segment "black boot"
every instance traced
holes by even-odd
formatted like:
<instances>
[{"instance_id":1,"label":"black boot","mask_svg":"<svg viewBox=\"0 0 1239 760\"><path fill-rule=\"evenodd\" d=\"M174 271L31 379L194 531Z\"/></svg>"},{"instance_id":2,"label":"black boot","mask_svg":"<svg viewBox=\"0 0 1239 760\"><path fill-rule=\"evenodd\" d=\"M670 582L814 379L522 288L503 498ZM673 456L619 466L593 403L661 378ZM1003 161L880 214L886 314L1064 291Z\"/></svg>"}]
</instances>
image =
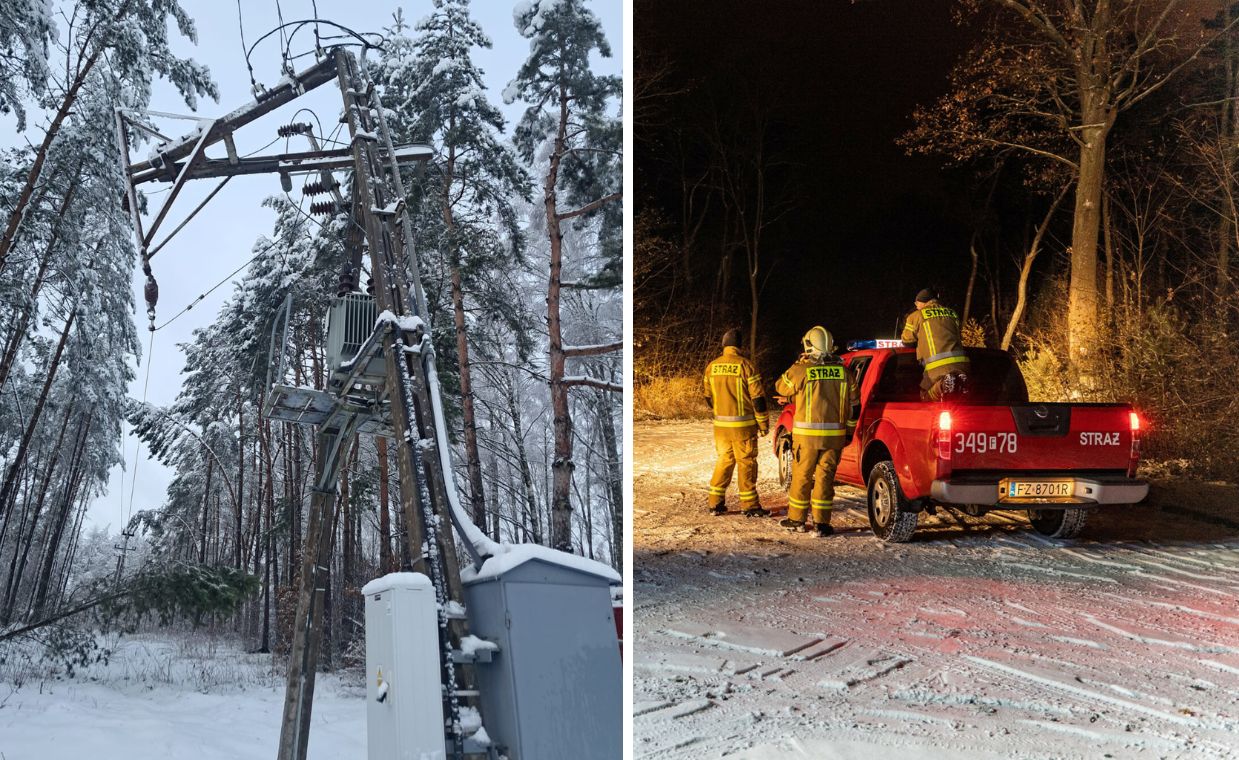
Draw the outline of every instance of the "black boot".
<instances>
[{"instance_id":1,"label":"black boot","mask_svg":"<svg viewBox=\"0 0 1239 760\"><path fill-rule=\"evenodd\" d=\"M818 537L825 537L833 535L834 531L832 527L829 523L819 523L815 525Z\"/></svg>"},{"instance_id":2,"label":"black boot","mask_svg":"<svg viewBox=\"0 0 1239 760\"><path fill-rule=\"evenodd\" d=\"M716 516L726 514L727 509L724 503L720 503L715 505L710 508L710 513Z\"/></svg>"},{"instance_id":3,"label":"black boot","mask_svg":"<svg viewBox=\"0 0 1239 760\"><path fill-rule=\"evenodd\" d=\"M764 517L769 516L770 512L762 507L760 504L756 504L744 510L743 515L750 518L759 517Z\"/></svg>"},{"instance_id":4,"label":"black boot","mask_svg":"<svg viewBox=\"0 0 1239 760\"><path fill-rule=\"evenodd\" d=\"M789 518L785 518L780 521L779 525L791 532L799 532L803 530L805 526L804 520L794 520Z\"/></svg>"}]
</instances>

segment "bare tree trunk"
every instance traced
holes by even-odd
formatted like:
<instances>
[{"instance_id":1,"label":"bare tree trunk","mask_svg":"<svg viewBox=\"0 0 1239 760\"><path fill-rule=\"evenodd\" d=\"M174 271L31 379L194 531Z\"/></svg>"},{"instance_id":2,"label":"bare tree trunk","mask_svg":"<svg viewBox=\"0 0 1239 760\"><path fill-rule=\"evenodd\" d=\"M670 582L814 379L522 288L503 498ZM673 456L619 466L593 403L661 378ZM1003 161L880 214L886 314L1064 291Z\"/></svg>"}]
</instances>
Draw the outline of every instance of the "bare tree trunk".
<instances>
[{"instance_id":1,"label":"bare tree trunk","mask_svg":"<svg viewBox=\"0 0 1239 760\"><path fill-rule=\"evenodd\" d=\"M243 403L240 385L238 385L236 391L238 434L238 470L235 519L235 525L236 531L233 563L235 568L242 569L243 511L244 500L245 454L245 443L243 409Z\"/></svg>"},{"instance_id":2,"label":"bare tree trunk","mask_svg":"<svg viewBox=\"0 0 1239 760\"><path fill-rule=\"evenodd\" d=\"M198 564L205 564L208 539L209 498L211 491L211 485L215 460L212 455L207 458L207 470L202 502L201 529L200 544L198 554Z\"/></svg>"},{"instance_id":3,"label":"bare tree trunk","mask_svg":"<svg viewBox=\"0 0 1239 760\"><path fill-rule=\"evenodd\" d=\"M572 528L571 482L574 467L573 456L573 428L568 399L569 388L564 383L566 358L563 348L560 304L563 235L557 205L557 182L560 163L565 149L569 114L567 93L561 84L558 128L544 185L544 202L550 248L547 307L547 319L549 335L549 380L554 432L553 484L551 506L551 545L557 550L572 552L571 532Z\"/></svg>"},{"instance_id":4,"label":"bare tree trunk","mask_svg":"<svg viewBox=\"0 0 1239 760\"><path fill-rule=\"evenodd\" d=\"M532 534L533 543L542 543L543 538L532 474L523 437L523 427L522 418L515 392L515 379L510 369L505 387L505 398L513 427L512 436L518 460L523 489L525 506L522 521L527 531Z\"/></svg>"},{"instance_id":5,"label":"bare tree trunk","mask_svg":"<svg viewBox=\"0 0 1239 760\"><path fill-rule=\"evenodd\" d=\"M1239 71L1237 73L1232 34L1225 34L1222 39L1227 93L1230 97L1220 106L1220 135L1219 144L1225 157L1232 146L1239 122L1239 108L1235 107L1234 97L1239 95ZM1231 287L1230 272L1230 257L1232 241L1236 220L1232 212L1220 215L1218 233L1216 298L1219 304L1229 304ZM1225 0L1221 4L1222 21L1227 27L1231 22L1231 1ZM1230 202L1227 207L1234 212L1233 193L1228 190L1226 194ZM1226 171L1222 175L1229 178L1232 172Z\"/></svg>"},{"instance_id":6,"label":"bare tree trunk","mask_svg":"<svg viewBox=\"0 0 1239 760\"><path fill-rule=\"evenodd\" d=\"M263 653L270 653L270 625L272 578L272 565L274 557L272 532L274 504L274 487L273 480L274 470L270 442L270 420L263 420L260 429L260 438L266 469L264 477L266 500L263 528L264 537L261 543L264 559L264 586L261 641L259 651Z\"/></svg>"},{"instance_id":7,"label":"bare tree trunk","mask_svg":"<svg viewBox=\"0 0 1239 760\"><path fill-rule=\"evenodd\" d=\"M0 239L0 273L4 268L13 246L41 176L52 145L75 103L81 89L103 50L103 45L99 44L89 58L83 60L74 75L62 100L45 133L44 138L27 173L26 181L10 213L7 225ZM117 14L116 19L123 17L129 4L127 0Z\"/></svg>"},{"instance_id":8,"label":"bare tree trunk","mask_svg":"<svg viewBox=\"0 0 1239 760\"><path fill-rule=\"evenodd\" d=\"M1055 198L1038 228L1027 252L1023 259L1017 289L1017 301L1010 320L1001 341L1000 348L1005 351L1009 349L1014 336L1026 307L1028 283L1033 264L1039 253L1041 244L1050 223L1061 201L1065 195L1066 187Z\"/></svg>"},{"instance_id":9,"label":"bare tree trunk","mask_svg":"<svg viewBox=\"0 0 1239 760\"><path fill-rule=\"evenodd\" d=\"M289 558L286 564L288 568L288 585L292 587L296 586L298 569L301 565L303 480L302 435L289 424L288 437L292 447L294 482L293 498L289 501L290 519Z\"/></svg>"},{"instance_id":10,"label":"bare tree trunk","mask_svg":"<svg viewBox=\"0 0 1239 760\"><path fill-rule=\"evenodd\" d=\"M8 584L4 601L3 612L0 612L0 622L6 624L11 622L13 609L28 559L30 549L34 541L39 521L52 476L56 471L62 450L61 446L73 411L72 405L68 405L65 410L59 432L53 448L51 461L47 464L30 521L30 526L23 541L22 530L18 534L8 575Z\"/></svg>"},{"instance_id":11,"label":"bare tree trunk","mask_svg":"<svg viewBox=\"0 0 1239 760\"><path fill-rule=\"evenodd\" d=\"M974 290L978 269L978 256L976 245L978 234L974 229L969 245L969 251L971 264L963 310L962 315L961 325L967 325L970 316Z\"/></svg>"},{"instance_id":12,"label":"bare tree trunk","mask_svg":"<svg viewBox=\"0 0 1239 760\"><path fill-rule=\"evenodd\" d=\"M1110 208L1109 194L1103 194L1103 234L1105 257L1105 303L1107 312L1112 315L1114 307L1114 279L1116 266L1115 259L1115 251L1113 243L1113 232Z\"/></svg>"},{"instance_id":13,"label":"bare tree trunk","mask_svg":"<svg viewBox=\"0 0 1239 760\"><path fill-rule=\"evenodd\" d=\"M75 457L70 470L71 474L64 489L61 507L54 524L49 530L43 551L43 562L30 608L33 617L43 617L46 611L46 603L56 556L66 523L76 498L76 490L82 474L81 457L93 417L87 417L79 426L74 447Z\"/></svg>"},{"instance_id":14,"label":"bare tree trunk","mask_svg":"<svg viewBox=\"0 0 1239 760\"><path fill-rule=\"evenodd\" d=\"M472 521L483 531L487 531L486 503L477 437L475 404L472 386L463 296L463 283L459 263L453 262L451 269L451 294L453 305L455 333L459 367L465 454L469 485ZM452 233L449 228L449 239Z\"/></svg>"},{"instance_id":15,"label":"bare tree trunk","mask_svg":"<svg viewBox=\"0 0 1239 760\"><path fill-rule=\"evenodd\" d=\"M622 466L614 421L607 394L599 391L597 398L600 433L606 462L608 503L610 515L612 541L610 549L612 566L618 570L622 567L623 553L623 500L622 493L623 481Z\"/></svg>"},{"instance_id":16,"label":"bare tree trunk","mask_svg":"<svg viewBox=\"0 0 1239 760\"><path fill-rule=\"evenodd\" d=\"M20 347L27 337L27 330L38 297L44 283L47 269L57 242L59 241L62 223L68 207L74 197L79 180L75 177L71 182L62 200L51 234L40 260L31 288L20 313L14 324L2 358L0 358L0 388L5 384Z\"/></svg>"},{"instance_id":17,"label":"bare tree trunk","mask_svg":"<svg viewBox=\"0 0 1239 760\"><path fill-rule=\"evenodd\" d=\"M4 534L8 527L17 475L25 461L29 447L57 372L71 329L77 314L72 311L64 324L60 338L47 370L47 375L39 396L31 413L21 440L11 462L0 490L0 507L4 512L4 524L0 531L0 543L3 543Z\"/></svg>"},{"instance_id":18,"label":"bare tree trunk","mask_svg":"<svg viewBox=\"0 0 1239 760\"><path fill-rule=\"evenodd\" d=\"M1107 85L1083 74L1080 78L1081 86L1086 90L1080 134L1079 167L1076 189L1072 242L1068 313L1068 335L1071 373L1086 391L1092 384L1092 368L1098 320L1097 253L1105 171L1106 141L1113 118L1108 107L1088 102L1090 98L1099 98L1100 94L1087 92Z\"/></svg>"},{"instance_id":19,"label":"bare tree trunk","mask_svg":"<svg viewBox=\"0 0 1239 760\"><path fill-rule=\"evenodd\" d=\"M380 575L395 571L391 543L392 538L389 511L389 470L387 442L383 436L375 436L379 471L379 555Z\"/></svg>"}]
</instances>

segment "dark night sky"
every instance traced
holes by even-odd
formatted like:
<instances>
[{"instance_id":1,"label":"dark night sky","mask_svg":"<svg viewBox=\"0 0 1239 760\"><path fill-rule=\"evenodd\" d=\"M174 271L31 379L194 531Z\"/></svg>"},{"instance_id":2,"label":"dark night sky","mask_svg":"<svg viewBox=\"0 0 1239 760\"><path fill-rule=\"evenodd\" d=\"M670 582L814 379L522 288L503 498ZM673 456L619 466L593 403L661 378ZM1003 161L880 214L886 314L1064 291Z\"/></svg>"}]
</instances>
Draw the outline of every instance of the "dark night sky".
<instances>
[{"instance_id":1,"label":"dark night sky","mask_svg":"<svg viewBox=\"0 0 1239 760\"><path fill-rule=\"evenodd\" d=\"M911 113L917 104L930 104L947 89L947 73L970 41L970 32L953 24L950 0L874 0L854 4L845 0L786 2L637 2L634 14L638 46L669 58L674 68L699 80L699 87L739 86L738 78L776 97L781 124L779 144L794 164L792 211L766 241L773 273L763 297L762 336L793 354L802 331L821 322L840 339L891 335L898 318L910 308L913 294L927 283L941 288L947 302L961 306L967 273L967 231L960 222L969 188L943 170L937 158L909 157L894 141L911 126ZM676 208L675 195L660 195L659 165L642 163L638 149L638 200Z\"/></svg>"}]
</instances>

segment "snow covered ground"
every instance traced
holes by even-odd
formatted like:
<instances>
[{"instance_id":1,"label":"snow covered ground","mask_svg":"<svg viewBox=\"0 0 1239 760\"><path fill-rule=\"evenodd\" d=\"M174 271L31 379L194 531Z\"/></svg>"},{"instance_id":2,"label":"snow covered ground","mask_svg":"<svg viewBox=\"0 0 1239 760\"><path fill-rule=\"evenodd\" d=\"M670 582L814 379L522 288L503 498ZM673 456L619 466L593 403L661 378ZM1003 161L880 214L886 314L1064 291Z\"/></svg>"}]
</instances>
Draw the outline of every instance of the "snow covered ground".
<instances>
[{"instance_id":1,"label":"snow covered ground","mask_svg":"<svg viewBox=\"0 0 1239 760\"><path fill-rule=\"evenodd\" d=\"M635 725L637 757L654 758L970 758L1221 758L1239 754L1239 488L1185 483L1155 488L1149 504L1095 516L1079 540L1057 543L1035 535L1020 512L1000 512L979 519L942 515L923 519L912 544L884 545L869 533L862 491L844 487L836 497L835 537L784 533L774 521L705 514L705 486L713 459L709 422L639 423L635 431L634 536ZM772 456L764 449L759 487L766 507L785 508Z\"/></svg>"},{"instance_id":2,"label":"snow covered ground","mask_svg":"<svg viewBox=\"0 0 1239 760\"><path fill-rule=\"evenodd\" d=\"M4 760L79 760L86 758L137 760L268 760L275 756L284 695L282 675L271 670L271 655L248 655L235 646L197 634L186 637L148 636L124 638L109 663L81 670L71 679L28 681L14 692L12 683L0 682L0 757ZM320 760L366 757L364 686L334 675L318 676L309 757Z\"/></svg>"}]
</instances>

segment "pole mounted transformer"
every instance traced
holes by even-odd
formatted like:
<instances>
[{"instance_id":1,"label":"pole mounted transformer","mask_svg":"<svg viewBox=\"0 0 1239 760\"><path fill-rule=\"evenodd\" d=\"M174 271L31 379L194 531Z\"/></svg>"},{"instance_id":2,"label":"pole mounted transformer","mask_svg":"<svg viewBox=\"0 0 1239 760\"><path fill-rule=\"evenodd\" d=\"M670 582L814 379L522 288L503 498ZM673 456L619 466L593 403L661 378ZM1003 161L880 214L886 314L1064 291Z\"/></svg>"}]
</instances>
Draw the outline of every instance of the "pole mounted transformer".
<instances>
[{"instance_id":1,"label":"pole mounted transformer","mask_svg":"<svg viewBox=\"0 0 1239 760\"><path fill-rule=\"evenodd\" d=\"M539 760L618 758L621 752L622 684L609 589L621 579L606 565L541 547L497 545L469 520L456 495L429 324L400 166L433 158L431 146L393 144L379 94L348 50L335 46L304 71L287 75L275 88L261 90L259 99L216 120L151 111L116 110L116 131L129 208L146 283L147 313L153 331L159 286L150 260L234 177L243 174L276 174L287 191L293 175L313 175L303 192L330 198L315 204L321 213L348 214L347 259L327 315L328 379L324 390L284 385L284 349L262 407L265 417L314 428L318 455L304 539L278 760L306 759L330 558L331 528L339 496L339 469L352 438L360 433L390 438L397 458L400 504L412 566L366 585L365 594L370 757ZM305 135L312 150L239 157L233 137L239 129L332 80L340 87L349 146L323 150L307 124L281 125L280 136ZM160 243L154 241L181 189L191 179L218 178L219 184ZM147 229L139 212L137 187L153 181L172 184ZM151 126L150 117L190 120L198 125L189 135L173 140ZM128 147L135 132L157 142L148 158L134 164ZM365 254L370 258L371 294L358 291L358 274ZM450 527L454 528L469 559L464 579ZM347 196L333 173L342 170L349 174ZM210 158L206 150L222 143L225 156Z\"/></svg>"}]
</instances>

